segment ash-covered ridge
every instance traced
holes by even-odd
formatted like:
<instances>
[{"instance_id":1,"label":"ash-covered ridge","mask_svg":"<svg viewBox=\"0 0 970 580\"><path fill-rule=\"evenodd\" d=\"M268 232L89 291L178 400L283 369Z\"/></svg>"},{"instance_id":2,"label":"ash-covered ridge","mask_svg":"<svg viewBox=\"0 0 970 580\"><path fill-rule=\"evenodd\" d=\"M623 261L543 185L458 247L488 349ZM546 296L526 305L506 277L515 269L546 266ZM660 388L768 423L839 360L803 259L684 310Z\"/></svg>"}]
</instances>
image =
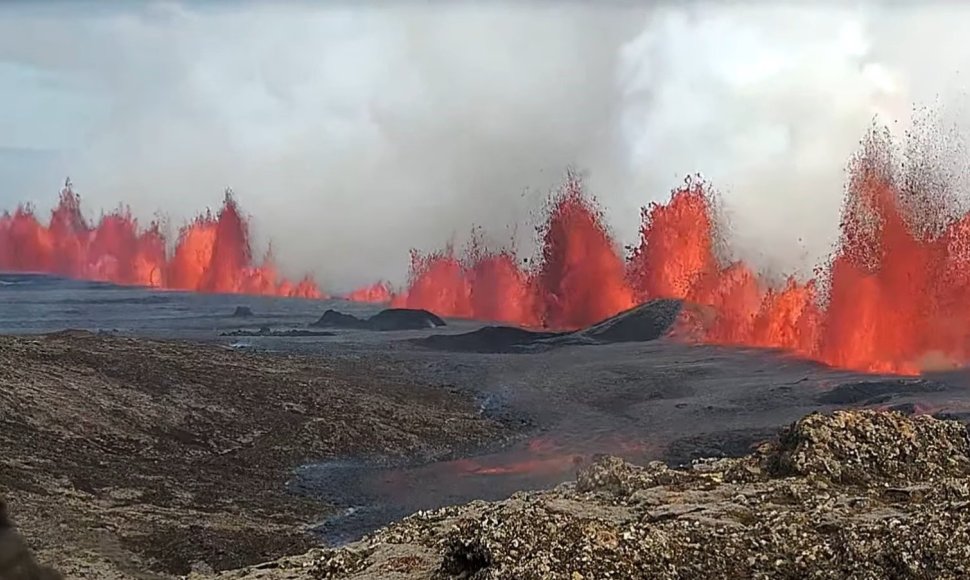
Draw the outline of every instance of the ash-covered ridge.
<instances>
[{"instance_id":1,"label":"ash-covered ridge","mask_svg":"<svg viewBox=\"0 0 970 580\"><path fill-rule=\"evenodd\" d=\"M219 576L243 579L399 579L442 578L495 579L684 578L964 578L970 575L970 438L964 423L868 410L805 416L755 452L739 459L701 460L684 469L672 469L659 462L637 467L614 457L602 457L579 473L577 480L548 491L521 493L501 502L478 502L415 514L337 551L324 549Z\"/></svg>"}]
</instances>

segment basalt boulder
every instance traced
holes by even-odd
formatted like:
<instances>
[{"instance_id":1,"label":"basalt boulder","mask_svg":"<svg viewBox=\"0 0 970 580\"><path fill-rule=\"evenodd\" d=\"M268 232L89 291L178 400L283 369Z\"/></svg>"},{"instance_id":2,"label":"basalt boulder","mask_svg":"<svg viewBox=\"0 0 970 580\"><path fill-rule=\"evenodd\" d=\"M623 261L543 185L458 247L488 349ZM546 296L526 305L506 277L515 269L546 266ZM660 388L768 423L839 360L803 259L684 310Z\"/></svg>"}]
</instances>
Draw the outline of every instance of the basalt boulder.
<instances>
[{"instance_id":1,"label":"basalt boulder","mask_svg":"<svg viewBox=\"0 0 970 580\"><path fill-rule=\"evenodd\" d=\"M385 309L367 320L367 324L371 329L380 331L397 330L415 330L440 327L447 325L440 317L426 310L420 309Z\"/></svg>"},{"instance_id":2,"label":"basalt boulder","mask_svg":"<svg viewBox=\"0 0 970 580\"><path fill-rule=\"evenodd\" d=\"M311 326L329 328L356 329L378 331L417 330L446 326L445 322L438 316L426 310L418 309L404 309L396 308L383 310L367 319L362 319L355 316L329 309L316 321Z\"/></svg>"},{"instance_id":3,"label":"basalt boulder","mask_svg":"<svg viewBox=\"0 0 970 580\"><path fill-rule=\"evenodd\" d=\"M233 312L232 316L238 318L245 318L252 317L254 314L251 308L247 306L237 306Z\"/></svg>"}]
</instances>

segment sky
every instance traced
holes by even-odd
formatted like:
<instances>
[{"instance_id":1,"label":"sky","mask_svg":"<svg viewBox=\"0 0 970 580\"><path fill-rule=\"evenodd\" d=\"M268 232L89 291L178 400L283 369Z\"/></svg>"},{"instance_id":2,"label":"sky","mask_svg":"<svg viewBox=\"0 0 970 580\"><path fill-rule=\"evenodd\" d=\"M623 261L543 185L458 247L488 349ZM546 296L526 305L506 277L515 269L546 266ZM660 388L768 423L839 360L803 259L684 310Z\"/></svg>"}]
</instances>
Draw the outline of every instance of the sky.
<instances>
[{"instance_id":1,"label":"sky","mask_svg":"<svg viewBox=\"0 0 970 580\"><path fill-rule=\"evenodd\" d=\"M410 247L426 250L465 240L473 225L482 226L496 245L512 240L526 254L546 196L570 166L584 172L621 244L636 242L640 206L665 199L687 174L700 172L720 190L730 218L735 252L767 270L810 272L834 244L846 164L874 119L902 133L909 125L914 105L933 108L936 120L964 128L965 73L970 47L960 26L970 11L957 4L811 3L465 3L149 2L12 2L0 4L0 208L28 201L48 209L65 177L70 175L91 216L124 203L145 220L161 212L176 225L206 207L218 207L225 187L231 185L252 220L257 245L272 244L284 272L311 271L327 289L340 291L380 278L403 282ZM963 150L947 144L947 154L960 172Z\"/></svg>"}]
</instances>

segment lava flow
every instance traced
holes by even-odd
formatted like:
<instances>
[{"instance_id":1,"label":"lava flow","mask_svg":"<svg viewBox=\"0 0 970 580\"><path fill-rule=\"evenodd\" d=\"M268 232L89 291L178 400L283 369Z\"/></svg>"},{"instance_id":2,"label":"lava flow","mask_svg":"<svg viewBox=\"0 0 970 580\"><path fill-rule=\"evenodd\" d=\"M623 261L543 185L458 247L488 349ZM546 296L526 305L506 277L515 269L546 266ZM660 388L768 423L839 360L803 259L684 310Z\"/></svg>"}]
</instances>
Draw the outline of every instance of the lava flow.
<instances>
[{"instance_id":1,"label":"lava flow","mask_svg":"<svg viewBox=\"0 0 970 580\"><path fill-rule=\"evenodd\" d=\"M308 277L297 283L278 277L269 255L259 265L253 262L247 221L241 214L231 192L227 192L222 208L214 215L207 212L182 228L171 254L157 223L152 223L143 230L126 209L101 216L98 224L91 227L82 216L79 198L68 181L47 225L41 223L30 208L21 206L13 214L5 213L0 217L0 270L57 274L62 276L157 288L222 293L235 293L318 298L322 296L316 284Z\"/></svg>"},{"instance_id":2,"label":"lava flow","mask_svg":"<svg viewBox=\"0 0 970 580\"><path fill-rule=\"evenodd\" d=\"M640 243L625 261L594 203L572 175L554 198L545 225L540 229L541 255L535 268L523 268L510 252L472 252L459 259L452 250L413 256L408 290L393 299L396 305L433 310L438 315L496 320L524 325L568 329L590 324L653 298L678 298L688 304L680 324L682 333L700 342L778 348L839 367L865 371L915 374L925 369L966 363L970 354L970 214L959 213L951 199L934 197L921 177L931 159L907 159L898 164L895 145L887 134L873 130L852 166L844 204L840 243L815 280L772 285L743 262L725 263L719 250L725 244L719 228L716 194L702 180L689 180L672 194L669 202L644 208ZM472 299L479 295L491 297L491 301Z\"/></svg>"},{"instance_id":3,"label":"lava flow","mask_svg":"<svg viewBox=\"0 0 970 580\"><path fill-rule=\"evenodd\" d=\"M494 476L515 476L528 474L542 476L573 475L578 466L589 463L597 453L609 453L632 460L640 460L658 455L658 448L633 439L626 439L619 435L612 435L607 437L591 437L579 445L567 445L550 438L541 437L530 440L522 449L508 451L498 456L486 456L455 460L441 464L446 468L455 470L460 476L467 477Z\"/></svg>"}]
</instances>

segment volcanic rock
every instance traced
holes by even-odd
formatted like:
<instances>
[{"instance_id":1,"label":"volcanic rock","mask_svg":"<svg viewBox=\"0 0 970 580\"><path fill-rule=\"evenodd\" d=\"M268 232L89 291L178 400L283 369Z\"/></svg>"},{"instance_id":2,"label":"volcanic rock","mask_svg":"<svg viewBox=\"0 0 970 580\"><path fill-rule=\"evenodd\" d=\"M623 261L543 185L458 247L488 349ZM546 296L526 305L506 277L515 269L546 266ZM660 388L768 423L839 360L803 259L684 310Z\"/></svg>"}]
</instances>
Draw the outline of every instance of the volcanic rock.
<instances>
[{"instance_id":1,"label":"volcanic rock","mask_svg":"<svg viewBox=\"0 0 970 580\"><path fill-rule=\"evenodd\" d=\"M655 340L665 335L676 321L682 306L682 301L665 299L651 301L618 314L580 331L559 333L532 331L516 327L488 326L471 332L454 335L436 335L414 340L418 344L438 350L461 352L498 353L533 352L537 350L569 345L602 344L625 342L645 342Z\"/></svg>"},{"instance_id":2,"label":"volcanic rock","mask_svg":"<svg viewBox=\"0 0 970 580\"><path fill-rule=\"evenodd\" d=\"M383 310L367 320L368 326L374 330L384 331L393 330L414 330L446 326L445 322L438 316L426 310L420 309L392 309Z\"/></svg>"},{"instance_id":3,"label":"volcanic rock","mask_svg":"<svg viewBox=\"0 0 970 580\"><path fill-rule=\"evenodd\" d=\"M305 530L308 523L336 514L336 507L296 495L286 486L295 467L307 461L345 457L381 457L391 461L427 461L508 437L507 427L482 415L471 395L444 390L415 378L409 367L393 361L237 352L215 344L144 340L71 330L47 335L0 336L0 495L6 500L23 537L40 562L52 565L70 578L125 580L133 578L169 578L198 569L228 570L308 550L314 543ZM4 560L19 540L4 517L0 526L0 560ZM0 563L0 580L11 578Z\"/></svg>"},{"instance_id":4,"label":"volcanic rock","mask_svg":"<svg viewBox=\"0 0 970 580\"><path fill-rule=\"evenodd\" d=\"M882 482L924 482L947 477L964 478L970 476L970 434L966 425L960 422L940 420L924 415L909 417L897 412L837 412L830 416L810 415L783 432L778 443L768 447L762 454L764 466L776 476L817 476L845 484L872 484Z\"/></svg>"},{"instance_id":5,"label":"volcanic rock","mask_svg":"<svg viewBox=\"0 0 970 580\"><path fill-rule=\"evenodd\" d=\"M234 337L243 337L247 336L254 337L311 337L334 336L334 332L322 331L316 331L304 329L272 329L268 327L262 327L257 330L248 330L242 329L231 331L221 333L221 336Z\"/></svg>"},{"instance_id":6,"label":"volcanic rock","mask_svg":"<svg viewBox=\"0 0 970 580\"><path fill-rule=\"evenodd\" d=\"M660 299L648 302L620 313L590 327L579 333L584 336L603 343L631 342L644 342L658 339L666 334L676 321L682 307L682 302L678 300L666 299Z\"/></svg>"},{"instance_id":7,"label":"volcanic rock","mask_svg":"<svg viewBox=\"0 0 970 580\"><path fill-rule=\"evenodd\" d=\"M471 332L454 335L433 335L415 341L436 350L463 352L496 353L510 353L520 351L554 337L563 335L559 333L530 331L522 328L501 326L488 326Z\"/></svg>"},{"instance_id":8,"label":"volcanic rock","mask_svg":"<svg viewBox=\"0 0 970 580\"><path fill-rule=\"evenodd\" d=\"M637 467L614 457L601 457L578 474L577 481L547 491L520 493L500 502L480 502L417 513L341 549L321 549L221 577L242 579L513 578L521 579L640 578L672 579L713 578L964 578L970 575L970 450L966 426L955 422L867 410L808 415L784 431L777 440L740 459L701 460L684 469L672 469L659 462Z\"/></svg>"},{"instance_id":9,"label":"volcanic rock","mask_svg":"<svg viewBox=\"0 0 970 580\"><path fill-rule=\"evenodd\" d=\"M818 403L827 404L845 405L852 404L863 404L872 405L886 402L899 395L934 393L944 391L948 388L942 383L921 379L889 378L889 379L854 382L840 384L832 389L821 394L817 398Z\"/></svg>"},{"instance_id":10,"label":"volcanic rock","mask_svg":"<svg viewBox=\"0 0 970 580\"><path fill-rule=\"evenodd\" d=\"M376 331L417 330L446 326L445 322L438 316L426 310L418 309L392 309L384 310L365 320L352 315L341 313L332 309L327 310L317 321L310 326L321 327L372 330Z\"/></svg>"},{"instance_id":11,"label":"volcanic rock","mask_svg":"<svg viewBox=\"0 0 970 580\"><path fill-rule=\"evenodd\" d=\"M310 324L310 326L355 329L367 327L367 322L355 316L342 313L332 309L328 309L318 320Z\"/></svg>"},{"instance_id":12,"label":"volcanic rock","mask_svg":"<svg viewBox=\"0 0 970 580\"><path fill-rule=\"evenodd\" d=\"M252 309L246 306L237 306L234 311L232 315L234 317L251 317L254 315Z\"/></svg>"}]
</instances>

